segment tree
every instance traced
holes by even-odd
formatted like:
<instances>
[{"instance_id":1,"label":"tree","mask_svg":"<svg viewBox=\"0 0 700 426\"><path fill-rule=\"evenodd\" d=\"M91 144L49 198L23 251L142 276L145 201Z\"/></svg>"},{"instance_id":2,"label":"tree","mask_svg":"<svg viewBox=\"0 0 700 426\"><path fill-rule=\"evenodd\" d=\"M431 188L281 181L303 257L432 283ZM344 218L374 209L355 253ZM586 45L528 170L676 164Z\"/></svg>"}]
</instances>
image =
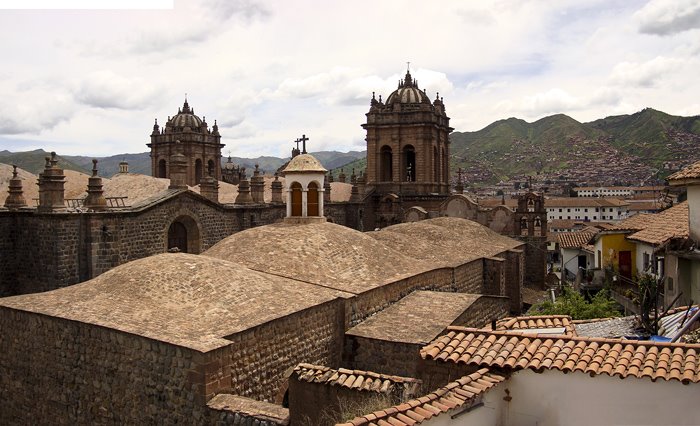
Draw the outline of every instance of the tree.
<instances>
[{"instance_id":1,"label":"tree","mask_svg":"<svg viewBox=\"0 0 700 426\"><path fill-rule=\"evenodd\" d=\"M555 302L547 301L533 306L532 311L539 315L569 315L572 319L577 320L614 317L620 316L616 302L609 297L607 290L601 290L589 302L579 293L565 286L563 293Z\"/></svg>"}]
</instances>

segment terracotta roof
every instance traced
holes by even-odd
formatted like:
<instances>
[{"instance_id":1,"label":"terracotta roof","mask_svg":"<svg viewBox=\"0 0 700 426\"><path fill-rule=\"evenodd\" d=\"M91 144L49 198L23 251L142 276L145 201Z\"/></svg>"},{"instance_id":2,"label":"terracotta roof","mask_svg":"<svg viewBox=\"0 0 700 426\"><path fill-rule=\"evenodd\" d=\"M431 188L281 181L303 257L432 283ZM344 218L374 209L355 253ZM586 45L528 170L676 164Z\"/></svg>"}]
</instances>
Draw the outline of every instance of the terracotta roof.
<instances>
[{"instance_id":1,"label":"terracotta roof","mask_svg":"<svg viewBox=\"0 0 700 426\"><path fill-rule=\"evenodd\" d=\"M592 232L587 232L582 231L578 232L558 233L557 238L561 248L579 248L589 243L591 238L596 234Z\"/></svg>"},{"instance_id":2,"label":"terracotta roof","mask_svg":"<svg viewBox=\"0 0 700 426\"><path fill-rule=\"evenodd\" d=\"M634 231L644 229L650 222L653 218L654 214L650 213L639 213L610 226L606 228L606 230L615 231Z\"/></svg>"},{"instance_id":3,"label":"terracotta roof","mask_svg":"<svg viewBox=\"0 0 700 426\"><path fill-rule=\"evenodd\" d=\"M606 374L611 376L674 380L681 381L685 384L700 382L700 344L686 344L558 335L559 336L528 334L511 331L493 331L472 329L461 327L450 327L449 332L423 348L421 354L422 358L485 367L495 367L511 370L530 369L536 371L555 369L563 372L578 371L593 375Z\"/></svg>"},{"instance_id":4,"label":"terracotta roof","mask_svg":"<svg viewBox=\"0 0 700 426\"><path fill-rule=\"evenodd\" d=\"M338 426L359 426L363 425L376 426L404 426L421 424L425 421L458 408L467 408L473 405L481 395L498 384L506 380L506 377L492 373L488 369L484 368L461 378L420 398L414 399L395 406L356 418Z\"/></svg>"},{"instance_id":5,"label":"terracotta roof","mask_svg":"<svg viewBox=\"0 0 700 426\"><path fill-rule=\"evenodd\" d=\"M609 197L596 198L590 197L562 197L558 198L549 198L545 199L545 208L564 207L620 207L629 205L629 203L621 199Z\"/></svg>"},{"instance_id":6,"label":"terracotta roof","mask_svg":"<svg viewBox=\"0 0 700 426\"><path fill-rule=\"evenodd\" d=\"M559 328L565 328L565 335L576 335L575 328L570 317L566 315L545 315L543 316L531 316L509 317L498 320L496 326L496 330L521 330L536 329Z\"/></svg>"},{"instance_id":7,"label":"terracotta roof","mask_svg":"<svg viewBox=\"0 0 700 426\"><path fill-rule=\"evenodd\" d=\"M442 333L450 325L464 325L479 326L483 324L455 323L469 308L473 304L482 297L489 297L476 294L427 291L415 291L347 331L346 335L355 336L386 341L419 344L427 344Z\"/></svg>"},{"instance_id":8,"label":"terracotta roof","mask_svg":"<svg viewBox=\"0 0 700 426\"><path fill-rule=\"evenodd\" d=\"M635 240L654 245L660 245L673 238L688 238L689 234L689 211L687 202L683 202L664 211L650 216L645 227L639 231L626 237L631 240Z\"/></svg>"},{"instance_id":9,"label":"terracotta roof","mask_svg":"<svg viewBox=\"0 0 700 426\"><path fill-rule=\"evenodd\" d=\"M691 180L700 178L700 161L699 161L669 176L667 179L672 185L682 184L684 180Z\"/></svg>"},{"instance_id":10,"label":"terracotta roof","mask_svg":"<svg viewBox=\"0 0 700 426\"><path fill-rule=\"evenodd\" d=\"M335 299L337 291L277 276L256 272L234 263L199 255L179 253L165 253L122 264L88 281L51 291L10 297L0 299L0 307L4 307L47 315L105 327L205 352L231 343L226 337Z\"/></svg>"},{"instance_id":11,"label":"terracotta roof","mask_svg":"<svg viewBox=\"0 0 700 426\"><path fill-rule=\"evenodd\" d=\"M342 387L359 391L373 392L386 394L393 393L406 394L415 395L423 381L413 378L381 374L377 373L365 371L344 369L345 368L333 369L329 367L304 363L300 363L294 369L292 374L300 381L325 385Z\"/></svg>"}]
</instances>

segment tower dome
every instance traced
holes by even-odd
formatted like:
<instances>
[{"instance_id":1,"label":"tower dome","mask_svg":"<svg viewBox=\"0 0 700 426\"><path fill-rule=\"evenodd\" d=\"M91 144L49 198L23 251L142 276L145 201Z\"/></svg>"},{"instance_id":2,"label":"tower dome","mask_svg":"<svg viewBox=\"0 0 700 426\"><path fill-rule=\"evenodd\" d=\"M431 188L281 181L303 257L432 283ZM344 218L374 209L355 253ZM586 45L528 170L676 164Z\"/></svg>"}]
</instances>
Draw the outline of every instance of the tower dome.
<instances>
[{"instance_id":1,"label":"tower dome","mask_svg":"<svg viewBox=\"0 0 700 426\"><path fill-rule=\"evenodd\" d=\"M430 100L424 91L422 91L418 88L417 81L413 79L408 69L404 79L400 81L397 90L396 90L390 94L386 101L386 105L391 105L396 103L405 104L418 104L422 103L426 104L430 104Z\"/></svg>"},{"instance_id":2,"label":"tower dome","mask_svg":"<svg viewBox=\"0 0 700 426\"><path fill-rule=\"evenodd\" d=\"M185 127L189 127L193 131L200 128L203 124L203 120L195 114L193 109L191 109L186 98L183 105L182 109L178 109L178 114L171 118L168 123L169 127L173 128L173 131L182 131Z\"/></svg>"}]
</instances>

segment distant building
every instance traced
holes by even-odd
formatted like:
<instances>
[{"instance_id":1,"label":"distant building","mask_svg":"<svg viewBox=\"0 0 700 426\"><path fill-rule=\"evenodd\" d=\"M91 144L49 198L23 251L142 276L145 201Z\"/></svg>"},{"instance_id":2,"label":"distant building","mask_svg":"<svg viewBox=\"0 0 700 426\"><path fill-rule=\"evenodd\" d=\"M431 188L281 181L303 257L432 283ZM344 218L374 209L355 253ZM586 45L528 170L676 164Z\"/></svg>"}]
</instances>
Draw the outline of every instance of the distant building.
<instances>
[{"instance_id":1,"label":"distant building","mask_svg":"<svg viewBox=\"0 0 700 426\"><path fill-rule=\"evenodd\" d=\"M547 212L548 220L573 220L596 221L615 221L627 218L629 213L629 203L623 200L616 198L577 198L564 197L562 198L549 198L545 200L545 205Z\"/></svg>"}]
</instances>

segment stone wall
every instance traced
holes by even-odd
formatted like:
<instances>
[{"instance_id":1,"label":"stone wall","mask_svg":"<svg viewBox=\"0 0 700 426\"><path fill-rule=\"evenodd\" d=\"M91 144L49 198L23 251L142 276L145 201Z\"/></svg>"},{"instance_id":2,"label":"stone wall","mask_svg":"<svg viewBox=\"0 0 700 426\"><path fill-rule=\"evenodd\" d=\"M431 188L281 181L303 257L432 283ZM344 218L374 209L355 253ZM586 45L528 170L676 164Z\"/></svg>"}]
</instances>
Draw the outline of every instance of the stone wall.
<instances>
[{"instance_id":1,"label":"stone wall","mask_svg":"<svg viewBox=\"0 0 700 426\"><path fill-rule=\"evenodd\" d=\"M483 284L479 291L475 292L476 293L491 295L505 295L505 280L506 260L499 258L484 258L483 261L484 266L483 269Z\"/></svg>"},{"instance_id":2,"label":"stone wall","mask_svg":"<svg viewBox=\"0 0 700 426\"><path fill-rule=\"evenodd\" d=\"M335 367L340 365L342 352L344 327L344 304L340 298L330 302L308 309L226 338L232 341L232 345L222 349L221 363L215 362L207 372L205 380L207 387L205 393L208 399L217 392L224 391L238 395L268 402L282 403L287 387L287 370L302 362Z\"/></svg>"},{"instance_id":3,"label":"stone wall","mask_svg":"<svg viewBox=\"0 0 700 426\"><path fill-rule=\"evenodd\" d=\"M514 249L500 254L496 256L505 260L505 295L510 298L510 312L513 314L519 314L522 310L522 288L524 280L524 266L525 258L524 251L520 249Z\"/></svg>"},{"instance_id":4,"label":"stone wall","mask_svg":"<svg viewBox=\"0 0 700 426\"><path fill-rule=\"evenodd\" d=\"M454 291L464 293L479 294L483 293L484 277L484 263L481 258L471 262L456 266L453 271L454 275Z\"/></svg>"},{"instance_id":5,"label":"stone wall","mask_svg":"<svg viewBox=\"0 0 700 426\"><path fill-rule=\"evenodd\" d=\"M524 279L525 284L536 288L545 289L545 281L547 262L547 246L546 237L517 237L526 243L524 249L525 250Z\"/></svg>"},{"instance_id":6,"label":"stone wall","mask_svg":"<svg viewBox=\"0 0 700 426\"><path fill-rule=\"evenodd\" d=\"M504 318L509 314L510 303L508 298L504 296L487 296L485 295L480 297L458 318L450 325L480 328L488 326L492 320Z\"/></svg>"},{"instance_id":7,"label":"stone wall","mask_svg":"<svg viewBox=\"0 0 700 426\"><path fill-rule=\"evenodd\" d=\"M56 424L119 423L192 423L202 419L206 408L205 403L198 391L197 374L204 367L201 354L188 349L109 329L47 316L4 308L0 308L0 381L0 424L32 424L50 422Z\"/></svg>"}]
</instances>

